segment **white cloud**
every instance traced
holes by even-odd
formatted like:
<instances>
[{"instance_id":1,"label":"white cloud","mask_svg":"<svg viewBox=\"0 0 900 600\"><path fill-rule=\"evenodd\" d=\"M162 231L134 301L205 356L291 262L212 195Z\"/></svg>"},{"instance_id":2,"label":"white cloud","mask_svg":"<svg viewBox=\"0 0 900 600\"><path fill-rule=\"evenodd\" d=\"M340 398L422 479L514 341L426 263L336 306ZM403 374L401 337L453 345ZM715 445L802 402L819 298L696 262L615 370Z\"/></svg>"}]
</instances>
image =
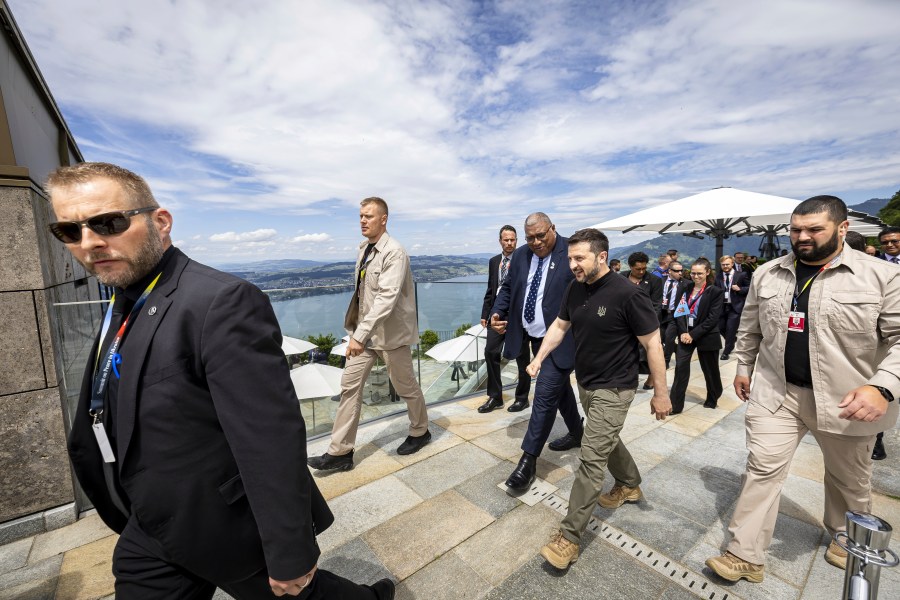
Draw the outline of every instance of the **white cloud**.
<instances>
[{"instance_id":1,"label":"white cloud","mask_svg":"<svg viewBox=\"0 0 900 600\"><path fill-rule=\"evenodd\" d=\"M305 234L292 238L291 242L299 243L306 242L324 242L329 241L332 239L330 235L326 233L314 233L312 234Z\"/></svg>"},{"instance_id":2,"label":"white cloud","mask_svg":"<svg viewBox=\"0 0 900 600\"><path fill-rule=\"evenodd\" d=\"M402 240L431 249L445 243L434 234L469 238L474 222L521 223L527 213L541 209L569 231L656 203L724 185L794 197L848 190L880 189L900 184L900 69L891 68L900 52L900 3L878 0L764 0L744 4L714 0L672 0L661 2L504 2L485 4L464 1L374 2L343 0L321 3L262 0L252 3L127 3L105 0L8 0L42 70L68 118L79 116L79 142L89 158L112 160L146 172L157 197L182 213L213 208L226 214L259 212L303 219L310 233L288 240L296 243L332 241L345 253L350 222L335 219L336 211L355 211L361 197L380 194L391 204L391 232L402 225ZM277 237L248 238L228 223L203 236L219 242L270 241ZM470 242L494 251L495 231Z\"/></svg>"},{"instance_id":3,"label":"white cloud","mask_svg":"<svg viewBox=\"0 0 900 600\"><path fill-rule=\"evenodd\" d=\"M215 242L258 242L264 240L269 240L277 236L277 231L273 229L260 229L249 232L237 233L232 231L210 235L209 240Z\"/></svg>"}]
</instances>

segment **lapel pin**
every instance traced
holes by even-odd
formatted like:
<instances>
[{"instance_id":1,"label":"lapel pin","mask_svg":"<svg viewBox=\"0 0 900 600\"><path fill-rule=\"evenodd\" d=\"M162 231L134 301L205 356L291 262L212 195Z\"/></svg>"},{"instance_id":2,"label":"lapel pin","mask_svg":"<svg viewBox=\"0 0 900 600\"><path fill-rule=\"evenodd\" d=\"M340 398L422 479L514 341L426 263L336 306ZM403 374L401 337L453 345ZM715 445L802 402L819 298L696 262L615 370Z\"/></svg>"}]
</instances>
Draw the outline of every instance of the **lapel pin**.
<instances>
[{"instance_id":1,"label":"lapel pin","mask_svg":"<svg viewBox=\"0 0 900 600\"><path fill-rule=\"evenodd\" d=\"M148 311L148 315L151 316L155 315L157 311L157 307L156 306L152 306Z\"/></svg>"},{"instance_id":2,"label":"lapel pin","mask_svg":"<svg viewBox=\"0 0 900 600\"><path fill-rule=\"evenodd\" d=\"M551 270L555 268L555 263L553 262L551 262L549 267Z\"/></svg>"}]
</instances>

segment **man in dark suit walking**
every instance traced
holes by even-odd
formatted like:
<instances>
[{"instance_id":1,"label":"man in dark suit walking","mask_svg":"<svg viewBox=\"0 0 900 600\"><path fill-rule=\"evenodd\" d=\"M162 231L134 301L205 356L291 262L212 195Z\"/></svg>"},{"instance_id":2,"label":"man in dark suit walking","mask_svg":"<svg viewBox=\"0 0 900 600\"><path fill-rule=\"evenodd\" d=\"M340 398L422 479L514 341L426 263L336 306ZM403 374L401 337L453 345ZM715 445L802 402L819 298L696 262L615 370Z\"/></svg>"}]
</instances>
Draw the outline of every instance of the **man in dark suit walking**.
<instances>
[{"instance_id":1,"label":"man in dark suit walking","mask_svg":"<svg viewBox=\"0 0 900 600\"><path fill-rule=\"evenodd\" d=\"M649 258L644 252L637 251L629 255L628 260L629 270L621 273L630 283L637 285L639 289L650 297L654 309L658 314L661 310L663 287L663 280L650 274L647 270ZM649 369L646 353L641 346L640 351L640 367L639 372L648 376L642 387L646 389L653 389L652 379L649 375Z\"/></svg>"},{"instance_id":2,"label":"man in dark suit walking","mask_svg":"<svg viewBox=\"0 0 900 600\"><path fill-rule=\"evenodd\" d=\"M314 537L333 523L333 516L307 470L305 427L281 347L281 333L269 300L258 288L240 279L196 263L171 245L172 214L158 205L145 181L129 171L107 163L85 163L55 170L47 184L57 221L49 229L84 267L115 292L101 332L90 353L69 440L69 453L78 479L103 521L120 535L112 558L118 600L161 598L211 598L218 586L239 600L288 595L303 598L393 599L394 584L385 579L368 588L316 568L320 552Z\"/></svg>"},{"instance_id":3,"label":"man in dark suit walking","mask_svg":"<svg viewBox=\"0 0 900 600\"><path fill-rule=\"evenodd\" d=\"M684 267L679 261L671 261L669 267L666 279L663 283L663 294L659 313L660 327L664 352L666 370L670 367L671 358L675 351L676 345L677 328L675 324L673 314L677 306L678 297L677 290L683 278Z\"/></svg>"},{"instance_id":4,"label":"man in dark suit walking","mask_svg":"<svg viewBox=\"0 0 900 600\"><path fill-rule=\"evenodd\" d=\"M524 227L527 245L517 249L512 256L509 275L502 285L491 312L491 326L499 333L506 334L504 356L509 359L517 357L523 345L530 344L533 354L537 353L549 326L558 315L563 296L574 275L568 267L567 239L556 234L554 225L546 214L538 212L528 216ZM527 490L535 478L537 460L550 434L558 409L568 428L568 434L548 444L551 450L561 451L580 446L583 429L570 379L574 364L574 339L570 331L544 362L536 382L531 418L522 444L523 456L505 484L515 491Z\"/></svg>"},{"instance_id":5,"label":"man in dark suit walking","mask_svg":"<svg viewBox=\"0 0 900 600\"><path fill-rule=\"evenodd\" d=\"M505 225L500 229L499 240L502 252L489 260L489 270L488 285L484 298L481 316L481 326L488 327L491 310L501 285L508 275L512 254L516 248L518 234L512 225ZM487 401L477 409L479 413L488 413L503 406L501 372L501 355L505 335L496 332L492 328L488 328L485 352L485 358L487 373ZM526 370L530 356L527 344L522 344L520 353L517 357L518 375L514 403L508 408L508 412L517 412L529 407L528 396L532 379Z\"/></svg>"},{"instance_id":6,"label":"man in dark suit walking","mask_svg":"<svg viewBox=\"0 0 900 600\"><path fill-rule=\"evenodd\" d=\"M749 269L743 272L736 271L734 260L731 256L726 255L720 258L720 269L716 276L714 285L723 291L724 303L719 323L719 332L725 340L720 360L728 360L730 354L734 348L741 314L750 285Z\"/></svg>"}]
</instances>

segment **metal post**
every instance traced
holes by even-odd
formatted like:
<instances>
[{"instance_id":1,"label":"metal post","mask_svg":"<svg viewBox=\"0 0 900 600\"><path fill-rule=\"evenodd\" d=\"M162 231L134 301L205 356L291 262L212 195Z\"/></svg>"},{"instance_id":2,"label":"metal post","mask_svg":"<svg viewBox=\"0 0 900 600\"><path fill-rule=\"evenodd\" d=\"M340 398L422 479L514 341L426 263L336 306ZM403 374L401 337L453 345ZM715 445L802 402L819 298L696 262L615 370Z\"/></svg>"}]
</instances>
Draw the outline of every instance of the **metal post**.
<instances>
[{"instance_id":1,"label":"metal post","mask_svg":"<svg viewBox=\"0 0 900 600\"><path fill-rule=\"evenodd\" d=\"M874 515L867 513L848 511L846 515L846 532L838 532L834 534L834 541L848 553L842 598L846 600L877 600L881 567L892 567L897 565L900 559L888 546L891 538L892 528L887 522Z\"/></svg>"}]
</instances>

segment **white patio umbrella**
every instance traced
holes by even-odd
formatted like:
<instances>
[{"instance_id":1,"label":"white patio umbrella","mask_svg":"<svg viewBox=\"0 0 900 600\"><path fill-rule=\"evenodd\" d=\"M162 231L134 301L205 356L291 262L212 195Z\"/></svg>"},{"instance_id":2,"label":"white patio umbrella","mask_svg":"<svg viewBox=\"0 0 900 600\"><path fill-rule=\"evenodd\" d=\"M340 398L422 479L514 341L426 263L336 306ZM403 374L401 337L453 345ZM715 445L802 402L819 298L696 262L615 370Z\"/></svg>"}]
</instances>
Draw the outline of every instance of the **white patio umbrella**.
<instances>
[{"instance_id":1,"label":"white patio umbrella","mask_svg":"<svg viewBox=\"0 0 900 600\"><path fill-rule=\"evenodd\" d=\"M321 398L333 396L341 392L341 385L342 369L328 365L317 363L309 363L291 371L290 376L299 399Z\"/></svg>"},{"instance_id":2,"label":"white patio umbrella","mask_svg":"<svg viewBox=\"0 0 900 600\"><path fill-rule=\"evenodd\" d=\"M487 338L487 328L482 326L480 323L467 329L464 333L468 335Z\"/></svg>"},{"instance_id":3,"label":"white patio umbrella","mask_svg":"<svg viewBox=\"0 0 900 600\"><path fill-rule=\"evenodd\" d=\"M484 358L484 350L486 343L486 338L478 337L471 335L463 335L435 345L430 350L426 351L426 355L440 362L475 361L480 360Z\"/></svg>"},{"instance_id":4,"label":"white patio umbrella","mask_svg":"<svg viewBox=\"0 0 900 600\"><path fill-rule=\"evenodd\" d=\"M348 335L342 338L342 343L338 344L333 347L330 353L335 355L342 356L346 356L346 351L349 341L350 336Z\"/></svg>"},{"instance_id":5,"label":"white patio umbrella","mask_svg":"<svg viewBox=\"0 0 900 600\"><path fill-rule=\"evenodd\" d=\"M760 235L782 235L787 232L791 213L800 201L783 197L746 191L728 187L721 187L639 211L594 225L599 230L640 231L663 233L680 233L694 237L706 235L716 240L716 265L721 257L724 239L731 236ZM884 225L878 218L857 211L850 211L850 228L865 235L875 235Z\"/></svg>"},{"instance_id":6,"label":"white patio umbrella","mask_svg":"<svg viewBox=\"0 0 900 600\"><path fill-rule=\"evenodd\" d=\"M317 347L317 346L309 341L287 336L283 336L282 349L285 355L301 354Z\"/></svg>"}]
</instances>

